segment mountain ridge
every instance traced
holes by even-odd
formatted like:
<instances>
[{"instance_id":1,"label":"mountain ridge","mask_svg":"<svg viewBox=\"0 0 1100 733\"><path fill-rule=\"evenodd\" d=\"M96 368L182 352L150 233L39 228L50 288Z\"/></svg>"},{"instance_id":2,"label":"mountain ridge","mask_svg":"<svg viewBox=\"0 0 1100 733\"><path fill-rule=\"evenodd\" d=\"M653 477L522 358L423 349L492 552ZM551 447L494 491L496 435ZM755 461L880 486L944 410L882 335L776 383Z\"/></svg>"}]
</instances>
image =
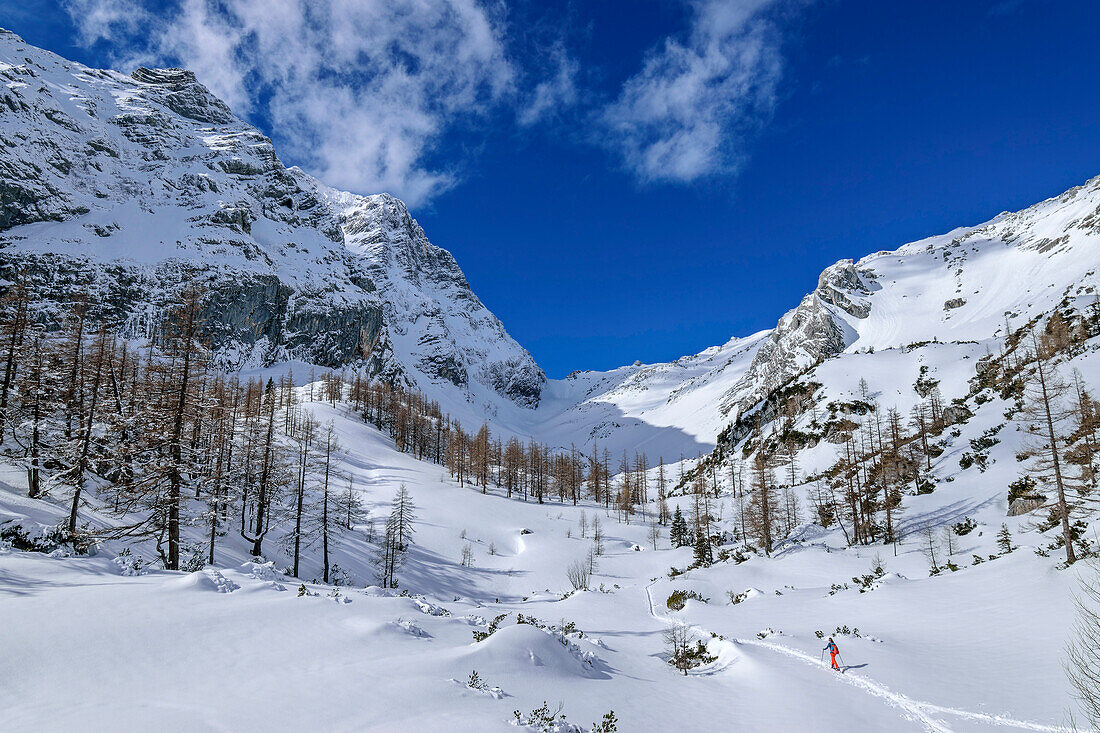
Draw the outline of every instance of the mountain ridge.
<instances>
[{"instance_id":1,"label":"mountain ridge","mask_svg":"<svg viewBox=\"0 0 1100 733\"><path fill-rule=\"evenodd\" d=\"M88 291L103 316L120 322L129 336L149 336L159 325L164 307L181 284L198 280L207 286L211 342L228 368L256 368L294 359L327 367L355 366L379 378L417 387L465 423L490 422L499 433L540 440L556 448L598 442L611 451L647 450L669 459L707 453L723 430L781 385L813 365L854 350L891 348L926 339L993 342L1007 312L1022 316L1050 310L1064 292L1089 285L1100 216L1100 176L1018 212L1003 212L989 221L831 265L822 271L816 287L769 329L667 363L630 365L604 372L578 371L551 381L474 293L452 254L432 244L403 202L388 194L359 195L332 189L298 168L284 168L269 138L237 118L187 70L138 68L131 76L76 65L4 31L0 36L0 107L8 111L0 125L0 276L12 281L23 274L47 303L64 303L74 290ZM1032 295L1028 277L1050 281ZM990 290L1002 278L1012 285Z\"/></svg>"},{"instance_id":2,"label":"mountain ridge","mask_svg":"<svg viewBox=\"0 0 1100 733\"><path fill-rule=\"evenodd\" d=\"M131 76L89 68L29 45L12 32L0 33L0 103L7 111L0 123L0 274L8 280L27 279L49 309L83 290L92 302L92 315L116 321L128 337L149 337L159 327L167 304L186 282L202 285L209 342L227 368L259 367L295 359L327 367L360 366L371 374L430 391L442 389L467 400L502 399L527 408L537 405L545 377L533 360L473 294L452 255L432 245L403 203L385 193L366 197L336 193L300 170L284 168L269 138L236 117L187 70L138 68ZM399 291L417 293L402 311L387 296Z\"/></svg>"}]
</instances>

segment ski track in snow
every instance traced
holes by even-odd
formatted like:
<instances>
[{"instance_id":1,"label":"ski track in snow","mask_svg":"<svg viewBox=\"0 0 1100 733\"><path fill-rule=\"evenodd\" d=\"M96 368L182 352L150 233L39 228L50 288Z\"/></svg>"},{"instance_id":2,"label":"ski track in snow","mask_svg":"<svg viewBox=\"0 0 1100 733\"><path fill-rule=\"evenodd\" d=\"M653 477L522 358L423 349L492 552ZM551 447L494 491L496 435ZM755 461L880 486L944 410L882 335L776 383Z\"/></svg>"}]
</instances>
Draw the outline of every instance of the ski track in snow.
<instances>
[{"instance_id":1,"label":"ski track in snow","mask_svg":"<svg viewBox=\"0 0 1100 733\"><path fill-rule=\"evenodd\" d=\"M892 706L902 710L906 718L919 722L931 733L952 733L952 728L944 721L934 717L933 714L950 716L987 723L991 725L1051 733L1070 733L1071 729L1015 719L1005 716L967 711L914 700L870 679L853 674L845 673L834 678L861 689L871 695L881 699ZM823 667L820 661L798 650L775 643L752 639L736 638L726 644L752 646L783 654L815 667ZM664 624L686 626L700 632L705 638L710 632L657 613L650 587L657 581L653 581L645 586L650 615ZM710 675L722 670L718 669L709 671Z\"/></svg>"}]
</instances>

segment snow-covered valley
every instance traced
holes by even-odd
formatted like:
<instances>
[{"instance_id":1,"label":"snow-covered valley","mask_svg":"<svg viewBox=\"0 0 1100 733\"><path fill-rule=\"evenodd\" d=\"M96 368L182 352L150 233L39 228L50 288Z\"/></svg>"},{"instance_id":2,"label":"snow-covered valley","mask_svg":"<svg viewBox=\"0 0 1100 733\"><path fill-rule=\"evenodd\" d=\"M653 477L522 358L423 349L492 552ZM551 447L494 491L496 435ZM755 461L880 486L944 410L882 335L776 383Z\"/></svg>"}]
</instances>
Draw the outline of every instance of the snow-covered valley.
<instances>
[{"instance_id":1,"label":"snow-covered valley","mask_svg":"<svg viewBox=\"0 0 1100 733\"><path fill-rule=\"evenodd\" d=\"M453 482L437 467L395 451L389 439L342 409L314 403L308 408L334 425L350 452L345 462L374 517L383 516L398 485L409 486L418 516L413 547L398 591L374 587L367 543L357 536L337 553L351 584L337 587L301 582L253 561L232 533L213 566L190 573L155 570L123 577L112 558L121 546L110 541L93 557L78 558L6 551L0 558L7 654L20 665L0 694L11 729L209 730L276 729L475 731L511 730L512 711L562 704L570 722L587 726L612 709L623 731L660 730L690 722L710 730L1061 730L1069 700L1058 652L1069 634L1076 571L1061 571L1031 551L1040 538L1025 531L1026 519L1007 520L1021 547L1004 557L971 567L969 556L999 554L994 535L1005 513L1000 489L957 486L914 502L908 521L941 523L964 503L980 529L959 540L960 571L930 578L918 538L900 542L896 558L889 547L848 548L839 532L810 526L773 557L696 569L669 580L668 569L691 564L691 548L670 549L664 532L653 549L641 516L622 524L598 505L524 502ZM683 676L664 661L662 633L670 623L690 626L718 659ZM606 536L589 591L573 592L564 572L568 562L585 557L597 517ZM56 521L45 502L19 498L26 489L10 476L0 497L7 518L24 513L47 525ZM839 676L822 664L819 630L835 636L847 669ZM888 573L864 594L851 581L869 572L875 554L883 556ZM565 637L516 622L518 613L560 628L571 621L580 632ZM674 589L694 590L709 602L690 601L678 612L664 603ZM471 635L503 613L499 632L476 644ZM498 693L466 686L472 671ZM310 555L302 578L319 574L316 555ZM474 548L471 566L460 563L466 543ZM732 606L726 592L748 592L744 600ZM590 527L581 537L581 514Z\"/></svg>"},{"instance_id":2,"label":"snow-covered valley","mask_svg":"<svg viewBox=\"0 0 1100 733\"><path fill-rule=\"evenodd\" d=\"M0 30L0 615L10 669L0 690L3 730L76 730L592 731L711 730L780 731L1063 731L1086 725L1064 668L1081 583L1096 583L1100 414L1100 177L1024 210L826 268L816 287L770 328L676 360L550 379L473 292L453 256L434 244L398 198L343 193L280 161L271 142L181 69L138 69L131 76L77 65ZM832 636L843 668L834 673L822 649Z\"/></svg>"}]
</instances>

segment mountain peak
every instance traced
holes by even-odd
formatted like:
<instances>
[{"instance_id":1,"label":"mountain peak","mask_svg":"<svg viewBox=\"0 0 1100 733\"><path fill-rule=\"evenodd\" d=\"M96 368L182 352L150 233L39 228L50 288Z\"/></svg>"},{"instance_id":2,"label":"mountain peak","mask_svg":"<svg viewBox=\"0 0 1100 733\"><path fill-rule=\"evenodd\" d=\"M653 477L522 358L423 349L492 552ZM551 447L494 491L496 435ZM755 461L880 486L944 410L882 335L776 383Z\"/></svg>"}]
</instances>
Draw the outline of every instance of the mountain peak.
<instances>
[{"instance_id":1,"label":"mountain peak","mask_svg":"<svg viewBox=\"0 0 1100 733\"><path fill-rule=\"evenodd\" d=\"M31 281L46 310L53 310L76 290L94 292L103 316L122 323L126 337L148 337L162 324L164 305L183 284L201 278L207 291L210 341L227 367L259 366L293 358L331 367L350 365L426 390L457 392L451 401L536 406L546 377L473 293L451 254L431 244L403 202L387 193L364 196L333 190L300 170L284 168L269 137L239 119L187 69L139 67L130 75L88 68L27 44L10 32L0 42L0 134L0 154L0 279Z\"/></svg>"}]
</instances>

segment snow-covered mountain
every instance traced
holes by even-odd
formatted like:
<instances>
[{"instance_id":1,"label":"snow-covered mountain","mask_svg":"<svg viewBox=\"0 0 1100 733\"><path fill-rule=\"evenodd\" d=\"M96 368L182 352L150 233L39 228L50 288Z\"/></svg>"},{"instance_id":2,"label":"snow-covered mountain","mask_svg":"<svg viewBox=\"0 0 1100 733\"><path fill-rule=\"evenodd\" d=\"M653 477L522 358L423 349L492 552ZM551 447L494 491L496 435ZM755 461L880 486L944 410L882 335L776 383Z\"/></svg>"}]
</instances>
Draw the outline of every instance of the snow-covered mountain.
<instances>
[{"instance_id":1,"label":"snow-covered mountain","mask_svg":"<svg viewBox=\"0 0 1100 733\"><path fill-rule=\"evenodd\" d=\"M582 371L551 381L474 294L451 254L433 245L402 202L386 194L363 196L336 191L297 169L283 167L269 139L234 115L187 71L139 69L129 76L74 64L3 31L0 47L0 277L28 280L46 300L65 302L85 291L100 314L119 322L134 337L151 334L180 284L198 280L206 289L209 339L228 366L264 366L293 359L324 366L365 365L370 373L418 386L466 424L489 420L497 432L535 438L558 448L597 442L613 453L641 451L668 461L710 452L719 433L779 386L819 362L847 353L901 348L918 341L989 342L1010 326L1051 310L1061 299L1094 288L1100 213L1100 178L1022 211L825 269L816 288L771 329L664 364L636 364L605 372Z\"/></svg>"},{"instance_id":2,"label":"snow-covered mountain","mask_svg":"<svg viewBox=\"0 0 1100 733\"><path fill-rule=\"evenodd\" d=\"M909 393L922 357L915 347L933 342L948 399L966 393L975 360L988 350L997 351L1006 333L1055 308L1066 299L1095 299L1100 285L1100 179L1095 179L1017 213L1003 213L981 225L961 228L852 261L844 259L822 271L817 288L779 320L775 328L665 364L626 367L608 372L579 372L560 382L551 382L547 394L568 405L548 422L556 426L569 425L612 446L613 451L650 444L650 455L694 457L702 446L713 446L716 435L778 387L819 363L818 372L834 372L816 380L851 391L859 379L846 380L843 355L865 354L869 362L892 365L883 372L881 388L893 394ZM900 366L891 354L899 352L909 355ZM659 436L649 434L655 425L667 429Z\"/></svg>"},{"instance_id":3,"label":"snow-covered mountain","mask_svg":"<svg viewBox=\"0 0 1100 733\"><path fill-rule=\"evenodd\" d=\"M68 302L78 293L86 293L96 315L121 323L128 336L152 334L183 283L198 282L205 290L205 318L211 343L227 366L259 366L293 359L324 366L367 364L369 371L466 401L483 400L532 407L538 403L545 377L526 350L519 346L472 292L452 255L430 243L403 203L385 194L364 197L333 191L301 171L284 167L267 137L237 118L187 70L140 68L130 75L88 68L29 45L13 33L1 31L0 44L0 273L8 281L25 280L45 301Z\"/></svg>"},{"instance_id":4,"label":"snow-covered mountain","mask_svg":"<svg viewBox=\"0 0 1100 733\"><path fill-rule=\"evenodd\" d=\"M1097 579L1085 562L1063 566L1056 522L1043 518L1052 490L1020 479L1041 476L1024 399L1027 359L1013 352L1026 325L1042 332L1054 309L1069 334L1049 365L1095 392L1100 368L1100 178L1022 211L826 268L815 287L775 327L674 361L549 379L472 292L452 255L431 244L404 204L390 196L341 193L280 162L269 140L232 114L187 71L138 69L132 76L75 65L0 31L0 285L21 281L34 289L44 313L85 295L93 312L136 338L153 336L184 283L203 284L208 337L227 367L348 366L419 387L472 430L488 419L496 436L520 435L560 448L648 454L649 464L687 457L662 510L653 468L636 504L629 473L614 477L604 494L520 491L500 475L515 470L533 486L538 462L474 482L414 452L363 419L362 403L322 401L313 384L287 389L285 417L243 409L189 417L195 456L185 464L153 426L133 451L131 427L167 413L145 399L163 386L136 389L96 420L94 403L52 394L70 372L25 365L0 437L0 588L6 652L20 667L0 688L7 729L148 730L593 731L698 728L709 730L1063 731L1074 701L1062 654L1074 637L1074 590ZM1095 423L1066 442L1074 493L1095 500ZM182 505L183 570L168 570L156 525ZM765 512L767 462L754 482L750 460L781 440L788 449L769 483L783 495ZM262 488L273 508L264 560L247 530ZM1095 550L1098 513L1083 504L1072 508L1084 555ZM397 546L398 497L411 495L416 510L408 546ZM905 427L912 408L936 401L942 416L934 430ZM886 457L894 409L914 449ZM696 525L689 540L652 521L670 510ZM374 586L396 553L403 553L399 588ZM840 675L827 667L821 646L829 635L842 647ZM78 436L94 469L64 470ZM181 465L197 466L182 491L165 496ZM323 444L305 436L313 424L330 426ZM767 550L759 528L775 525L775 546ZM31 491L32 470L46 475L45 492ZM698 667L669 665L690 652Z\"/></svg>"}]
</instances>

